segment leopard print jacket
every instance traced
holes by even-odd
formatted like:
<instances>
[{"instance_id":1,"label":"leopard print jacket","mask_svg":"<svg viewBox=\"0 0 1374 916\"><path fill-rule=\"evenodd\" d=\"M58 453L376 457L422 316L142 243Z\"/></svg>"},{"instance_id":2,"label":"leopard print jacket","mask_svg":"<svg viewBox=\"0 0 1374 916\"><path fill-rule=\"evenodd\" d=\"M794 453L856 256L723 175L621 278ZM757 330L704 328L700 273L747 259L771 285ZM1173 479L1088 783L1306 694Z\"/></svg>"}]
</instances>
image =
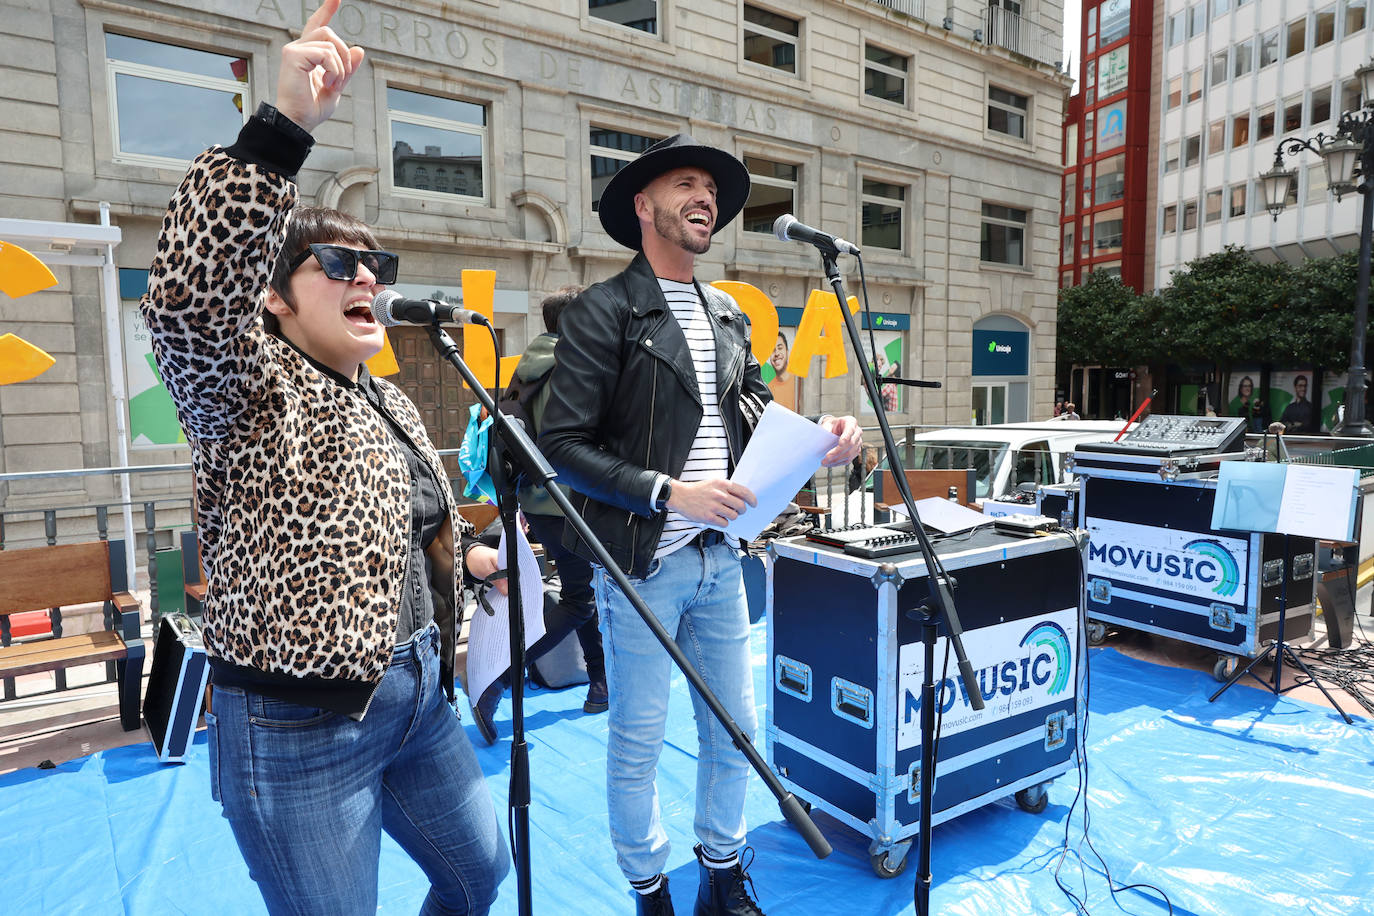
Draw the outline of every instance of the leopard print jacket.
<instances>
[{"instance_id":1,"label":"leopard print jacket","mask_svg":"<svg viewBox=\"0 0 1374 916\"><path fill-rule=\"evenodd\" d=\"M141 310L151 334L156 362L191 447L207 593L204 605L204 641L211 657L274 675L378 684L389 662L405 573L410 515L410 476L402 448L360 391L329 380L288 344L266 332L259 321L262 298L298 192L291 179L234 158L217 146L197 157L170 203ZM440 482L448 478L413 403L393 385L376 378L387 411L409 435ZM436 592L436 617L447 614L446 648L451 645L462 562L455 550L451 593ZM453 494L443 485L441 495L457 531L471 533L471 525L453 512Z\"/></svg>"}]
</instances>

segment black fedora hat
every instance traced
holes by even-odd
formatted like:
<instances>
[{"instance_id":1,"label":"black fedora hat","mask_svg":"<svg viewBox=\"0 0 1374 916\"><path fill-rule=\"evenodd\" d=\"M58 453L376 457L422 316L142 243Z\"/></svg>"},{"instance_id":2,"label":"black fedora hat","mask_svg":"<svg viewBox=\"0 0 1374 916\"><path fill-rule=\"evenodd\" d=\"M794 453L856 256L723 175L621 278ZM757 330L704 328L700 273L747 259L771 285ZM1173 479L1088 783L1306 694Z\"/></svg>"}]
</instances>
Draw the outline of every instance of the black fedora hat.
<instances>
[{"instance_id":1,"label":"black fedora hat","mask_svg":"<svg viewBox=\"0 0 1374 916\"><path fill-rule=\"evenodd\" d=\"M718 232L738 215L748 197L750 182L747 170L741 161L724 150L700 144L687 134L677 134L651 146L615 174L605 188L600 199L598 210L602 226L614 240L632 250L640 250L642 242L640 224L635 212L634 197L649 183L660 175L675 168L698 167L709 173L717 184L717 218L711 234Z\"/></svg>"}]
</instances>

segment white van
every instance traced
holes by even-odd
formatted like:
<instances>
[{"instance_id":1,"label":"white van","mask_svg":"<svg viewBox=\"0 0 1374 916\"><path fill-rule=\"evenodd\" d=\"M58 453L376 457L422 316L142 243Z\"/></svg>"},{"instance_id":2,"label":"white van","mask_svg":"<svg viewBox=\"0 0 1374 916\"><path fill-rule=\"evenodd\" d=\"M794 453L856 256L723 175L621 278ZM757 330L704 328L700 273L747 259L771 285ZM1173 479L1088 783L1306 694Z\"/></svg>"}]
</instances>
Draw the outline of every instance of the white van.
<instances>
[{"instance_id":1,"label":"white van","mask_svg":"<svg viewBox=\"0 0 1374 916\"><path fill-rule=\"evenodd\" d=\"M1080 443L1112 440L1127 426L1125 421L1079 421L1029 422L967 427L953 427L916 434L910 441L912 452L905 457L906 466L924 469L959 469L973 467L976 477L975 498L979 500L1008 498L1023 484L1040 485L1066 482L1072 476L1066 473L1064 459Z\"/></svg>"}]
</instances>

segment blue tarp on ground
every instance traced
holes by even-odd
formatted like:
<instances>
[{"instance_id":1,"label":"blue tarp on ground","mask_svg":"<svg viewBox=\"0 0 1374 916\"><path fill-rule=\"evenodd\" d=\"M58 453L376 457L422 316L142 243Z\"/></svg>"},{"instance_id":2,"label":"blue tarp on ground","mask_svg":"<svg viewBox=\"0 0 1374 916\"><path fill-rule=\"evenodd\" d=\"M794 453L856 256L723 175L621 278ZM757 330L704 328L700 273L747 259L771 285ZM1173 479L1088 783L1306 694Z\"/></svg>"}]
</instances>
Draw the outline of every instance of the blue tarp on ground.
<instances>
[{"instance_id":1,"label":"blue tarp on ground","mask_svg":"<svg viewBox=\"0 0 1374 916\"><path fill-rule=\"evenodd\" d=\"M1087 755L1092 843L1120 883L1149 882L1168 892L1175 913L1214 916L1374 913L1374 725L1366 718L1349 727L1332 711L1240 686L1207 704L1216 684L1204 674L1135 661L1109 649L1093 653ZM185 765L158 765L148 744L104 752L45 771L27 770L0 777L0 855L6 882L0 909L9 914L102 913L259 913L264 911L218 807L209 799L206 746L202 732ZM527 702L534 786L531 819L536 914L613 914L634 912L607 837L604 779L605 716L583 716L581 689L535 692ZM1056 886L1053 868L1080 777L1072 771L1052 785L1048 810L1035 816L1004 800L936 827L933 846L933 911L954 916L1070 914L1075 908ZM871 871L866 840L833 819L817 816L836 853L823 862L814 859L756 778L749 798L750 841L758 853L752 874L761 903L770 916L874 916L911 913L914 864L894 880L880 880ZM673 847L668 869L678 913L691 913L696 881L691 835L695 734L685 682L677 678L659 786ZM416 913L427 888L419 870L389 839L382 846L380 912ZM1119 912L1103 878L1069 861L1060 874L1096 914ZM506 740L478 751L494 797L505 805L510 722L498 717ZM1166 913L1139 891L1117 895L1125 913ZM765 693L763 625L754 630L761 723ZM516 913L514 871L493 912ZM1070 826L1071 845L1085 855L1080 806Z\"/></svg>"}]
</instances>

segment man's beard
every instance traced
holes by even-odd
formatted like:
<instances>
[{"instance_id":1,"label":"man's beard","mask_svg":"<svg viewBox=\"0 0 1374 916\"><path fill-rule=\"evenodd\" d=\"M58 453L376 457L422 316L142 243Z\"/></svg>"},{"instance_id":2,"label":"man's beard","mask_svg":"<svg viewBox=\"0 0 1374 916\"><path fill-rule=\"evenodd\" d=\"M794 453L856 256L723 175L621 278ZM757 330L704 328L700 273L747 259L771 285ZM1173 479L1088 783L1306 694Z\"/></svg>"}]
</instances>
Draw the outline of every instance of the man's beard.
<instances>
[{"instance_id":1,"label":"man's beard","mask_svg":"<svg viewBox=\"0 0 1374 916\"><path fill-rule=\"evenodd\" d=\"M689 232L682 219L680 213L673 213L654 205L654 229L659 236L696 255L703 254L709 249L711 240L709 234L706 239L699 241Z\"/></svg>"}]
</instances>

